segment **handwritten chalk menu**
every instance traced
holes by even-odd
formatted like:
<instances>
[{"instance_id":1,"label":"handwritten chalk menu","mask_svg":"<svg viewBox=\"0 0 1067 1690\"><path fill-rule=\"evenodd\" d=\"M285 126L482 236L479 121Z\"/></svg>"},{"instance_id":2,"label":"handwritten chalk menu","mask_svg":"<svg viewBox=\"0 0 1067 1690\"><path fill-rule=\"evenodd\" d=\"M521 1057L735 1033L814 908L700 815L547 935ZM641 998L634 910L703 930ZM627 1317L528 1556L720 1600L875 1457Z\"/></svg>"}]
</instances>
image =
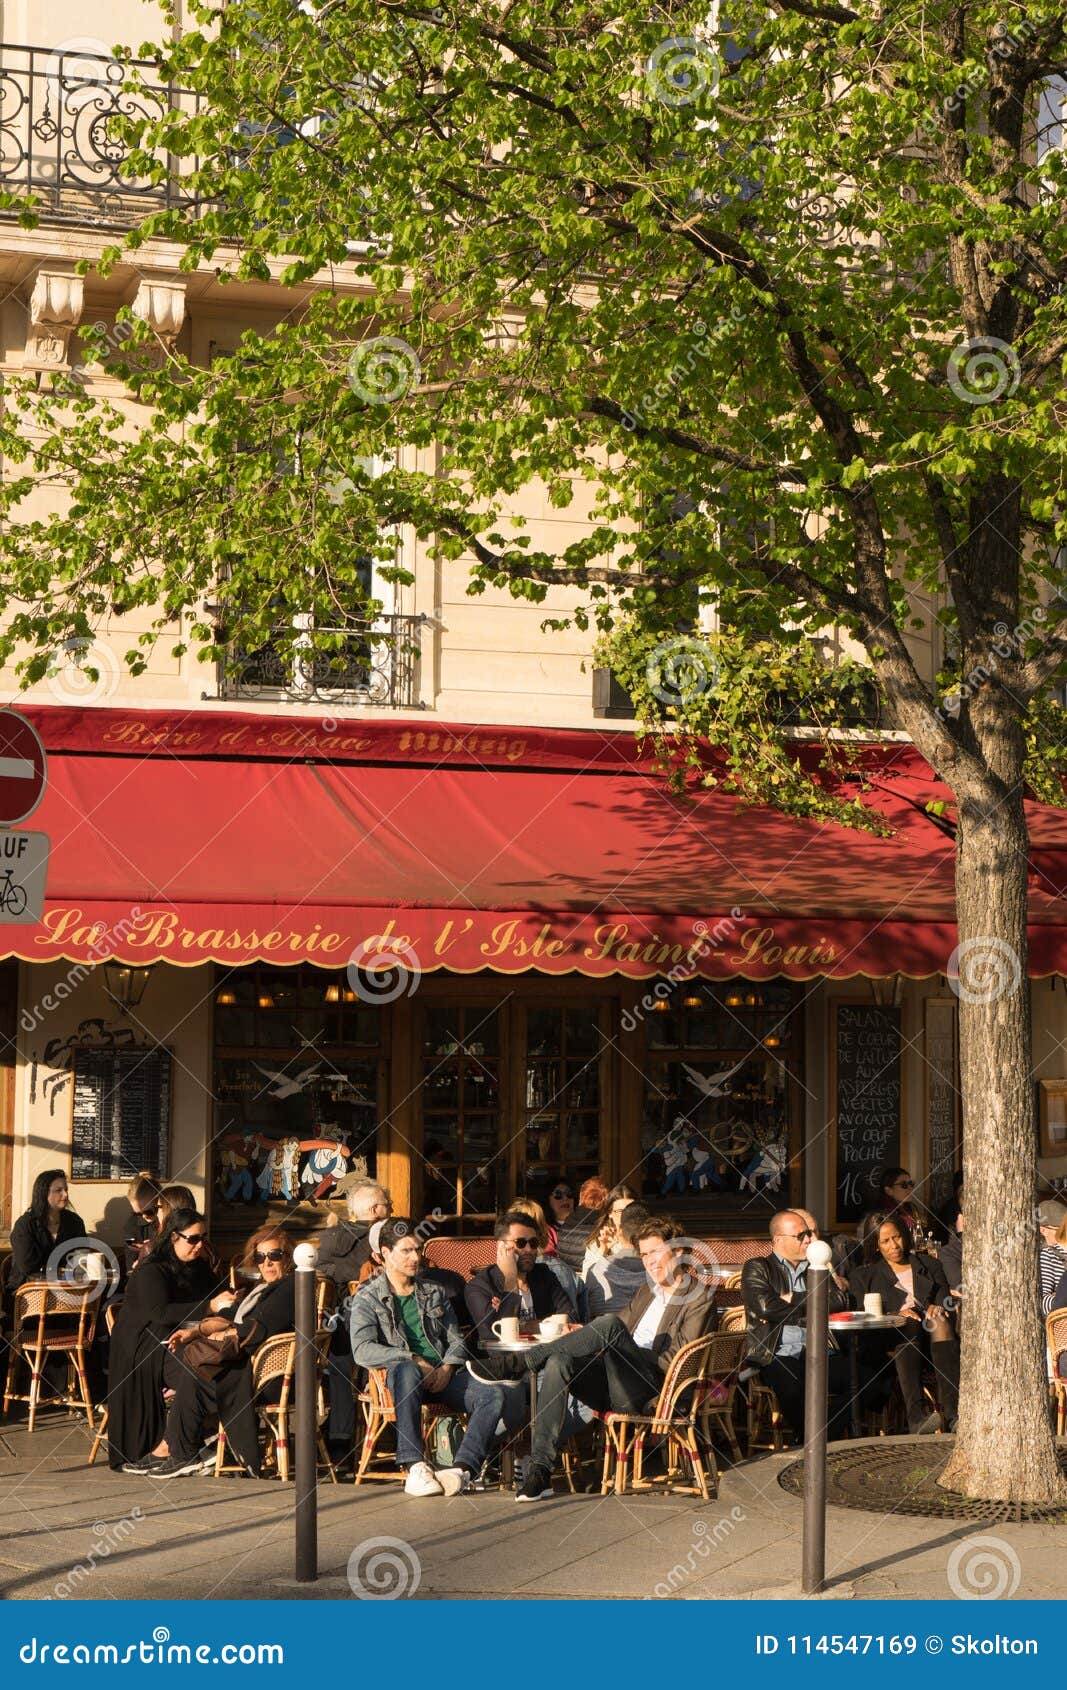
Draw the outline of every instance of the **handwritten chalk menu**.
<instances>
[{"instance_id":1,"label":"handwritten chalk menu","mask_svg":"<svg viewBox=\"0 0 1067 1690\"><path fill-rule=\"evenodd\" d=\"M75 1180L127 1181L138 1171L147 1167L165 1177L168 1165L172 1054L163 1047L114 1049L78 1049L74 1057L71 1178Z\"/></svg>"},{"instance_id":2,"label":"handwritten chalk menu","mask_svg":"<svg viewBox=\"0 0 1067 1690\"><path fill-rule=\"evenodd\" d=\"M874 1204L878 1189L877 1172L885 1165L899 1162L901 1127L901 1008L841 1002L834 1004L831 1038L835 1120L835 1201L837 1222L857 1220Z\"/></svg>"},{"instance_id":3,"label":"handwritten chalk menu","mask_svg":"<svg viewBox=\"0 0 1067 1690\"><path fill-rule=\"evenodd\" d=\"M927 999L925 1003L924 1073L927 1146L927 1180L923 1195L925 1207L936 1212L951 1197L952 1179L958 1156L958 1107L956 1001Z\"/></svg>"}]
</instances>

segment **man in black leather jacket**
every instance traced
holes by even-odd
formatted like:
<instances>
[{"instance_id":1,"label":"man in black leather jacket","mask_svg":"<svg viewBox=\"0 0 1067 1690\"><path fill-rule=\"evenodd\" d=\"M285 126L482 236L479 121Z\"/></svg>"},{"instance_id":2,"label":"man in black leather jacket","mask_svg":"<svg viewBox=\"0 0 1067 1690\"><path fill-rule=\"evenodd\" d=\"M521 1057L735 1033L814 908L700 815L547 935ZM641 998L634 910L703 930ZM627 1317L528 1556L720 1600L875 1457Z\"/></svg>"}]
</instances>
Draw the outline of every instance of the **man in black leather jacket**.
<instances>
[{"instance_id":1,"label":"man in black leather jacket","mask_svg":"<svg viewBox=\"0 0 1067 1690\"><path fill-rule=\"evenodd\" d=\"M793 1210L777 1212L770 1221L771 1254L746 1261L742 1271L741 1290L746 1313L746 1363L760 1371L761 1379L775 1391L782 1410L799 1442L804 1438L804 1378L806 1343L807 1275L806 1250L813 1235L804 1218ZM836 1348L831 1335L829 1365L830 1414L827 1434L832 1438L843 1435L848 1420L848 1360ZM839 1312L849 1307L849 1295L829 1276L829 1313Z\"/></svg>"}]
</instances>

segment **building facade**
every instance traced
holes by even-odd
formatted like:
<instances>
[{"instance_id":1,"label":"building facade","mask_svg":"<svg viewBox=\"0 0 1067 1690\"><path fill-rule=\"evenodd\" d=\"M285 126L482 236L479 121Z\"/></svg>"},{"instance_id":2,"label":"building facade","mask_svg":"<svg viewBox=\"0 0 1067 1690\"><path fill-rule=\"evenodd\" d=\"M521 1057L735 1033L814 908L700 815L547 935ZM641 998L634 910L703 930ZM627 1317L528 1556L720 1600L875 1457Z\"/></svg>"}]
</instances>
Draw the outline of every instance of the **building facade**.
<instances>
[{"instance_id":1,"label":"building facade","mask_svg":"<svg viewBox=\"0 0 1067 1690\"><path fill-rule=\"evenodd\" d=\"M871 1173L883 1162L909 1165L931 1209L947 1198L959 1146L955 997L944 975L952 951L950 841L912 811L930 783L900 746L888 801L903 830L898 859L838 832L741 814L717 799L687 810L670 797L594 664L589 634L542 629L574 604L564 589L537 606L491 591L468 597L465 561L444 564L405 533L396 542L412 585L380 588L383 640L355 641L344 674L292 673L258 651L232 676L157 651L136 681L119 659L139 630L133 612L25 694L4 674L6 701L28 710L50 753L50 788L37 818L53 840L45 923L2 929L0 975L0 1198L4 1228L25 1206L37 1171L64 1166L85 1225L119 1244L128 1220L125 1184L143 1166L194 1188L221 1242L237 1242L266 1212L321 1226L343 1175L366 1170L389 1184L397 1206L448 1230L479 1231L510 1196L601 1173L677 1210L696 1233L757 1233L783 1201L805 1202L830 1225L851 1225L872 1199ZM152 35L151 9L137 0L107 0L85 37L79 8L65 0L0 0L5 187L45 196L36 229L0 212L0 341L6 371L72 372L88 391L122 398L117 381L84 356L78 332L131 304L161 339L202 365L298 303L293 290L179 272L179 251L154 243L104 277L77 272L174 185L132 185L121 177L100 123L124 98L111 47ZM1046 1103L1044 1174L1067 1177L1067 1130L1056 1136L1067 1009L1052 941L1032 985L1036 1102ZM588 529L591 492L581 481L567 510L528 490L519 506L535 547L562 547ZM926 673L940 662L933 605L911 640ZM1057 896L1040 913L1053 934Z\"/></svg>"}]
</instances>

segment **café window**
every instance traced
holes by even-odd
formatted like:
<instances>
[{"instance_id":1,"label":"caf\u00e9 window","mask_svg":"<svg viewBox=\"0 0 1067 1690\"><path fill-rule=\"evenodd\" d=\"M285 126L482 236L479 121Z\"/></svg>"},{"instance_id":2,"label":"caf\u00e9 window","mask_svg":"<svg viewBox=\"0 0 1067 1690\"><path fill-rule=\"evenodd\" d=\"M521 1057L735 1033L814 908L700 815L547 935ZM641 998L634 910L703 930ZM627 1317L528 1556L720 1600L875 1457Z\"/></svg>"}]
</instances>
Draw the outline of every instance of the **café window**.
<instances>
[{"instance_id":1,"label":"caf\u00e9 window","mask_svg":"<svg viewBox=\"0 0 1067 1690\"><path fill-rule=\"evenodd\" d=\"M642 1146L645 1195L741 1214L769 1212L798 1196L791 1176L799 1148L803 1032L800 988L786 981L709 983L692 981L675 986L663 981L648 995L651 1005L644 1013L647 1031L642 1122Z\"/></svg>"},{"instance_id":2,"label":"caf\u00e9 window","mask_svg":"<svg viewBox=\"0 0 1067 1690\"><path fill-rule=\"evenodd\" d=\"M304 966L282 969L261 965L217 974L214 1009L215 1191L217 1203L258 1208L270 1203L325 1203L345 1174L376 1174L378 1127L384 1113L387 1056L385 1019L379 1009L359 997L347 975Z\"/></svg>"},{"instance_id":3,"label":"caf\u00e9 window","mask_svg":"<svg viewBox=\"0 0 1067 1690\"><path fill-rule=\"evenodd\" d=\"M509 1173L507 1155L500 1147L500 1018L496 1007L452 1005L428 1008L425 1012L422 1061L423 1148L423 1206L427 1214L468 1219L493 1216L506 1194Z\"/></svg>"}]
</instances>

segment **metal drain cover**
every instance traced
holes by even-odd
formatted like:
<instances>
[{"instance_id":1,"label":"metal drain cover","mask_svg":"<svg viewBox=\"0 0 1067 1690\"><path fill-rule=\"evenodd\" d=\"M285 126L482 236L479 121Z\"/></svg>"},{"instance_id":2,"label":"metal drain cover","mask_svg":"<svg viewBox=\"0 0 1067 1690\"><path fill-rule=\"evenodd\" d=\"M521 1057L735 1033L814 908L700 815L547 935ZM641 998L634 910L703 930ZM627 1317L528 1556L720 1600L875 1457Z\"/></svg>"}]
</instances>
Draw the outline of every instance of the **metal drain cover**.
<instances>
[{"instance_id":1,"label":"metal drain cover","mask_svg":"<svg viewBox=\"0 0 1067 1690\"><path fill-rule=\"evenodd\" d=\"M944 1437L915 1440L874 1440L829 1451L827 1458L827 1503L837 1507L953 1521L979 1521L989 1523L1067 1523L1067 1503L1042 1505L1019 1502L976 1501L940 1488L936 1480L947 1464L954 1440ZM779 1476L780 1487L795 1496L803 1495L803 1460L791 1463ZM1067 1449L1059 1449L1060 1465L1067 1474Z\"/></svg>"}]
</instances>

